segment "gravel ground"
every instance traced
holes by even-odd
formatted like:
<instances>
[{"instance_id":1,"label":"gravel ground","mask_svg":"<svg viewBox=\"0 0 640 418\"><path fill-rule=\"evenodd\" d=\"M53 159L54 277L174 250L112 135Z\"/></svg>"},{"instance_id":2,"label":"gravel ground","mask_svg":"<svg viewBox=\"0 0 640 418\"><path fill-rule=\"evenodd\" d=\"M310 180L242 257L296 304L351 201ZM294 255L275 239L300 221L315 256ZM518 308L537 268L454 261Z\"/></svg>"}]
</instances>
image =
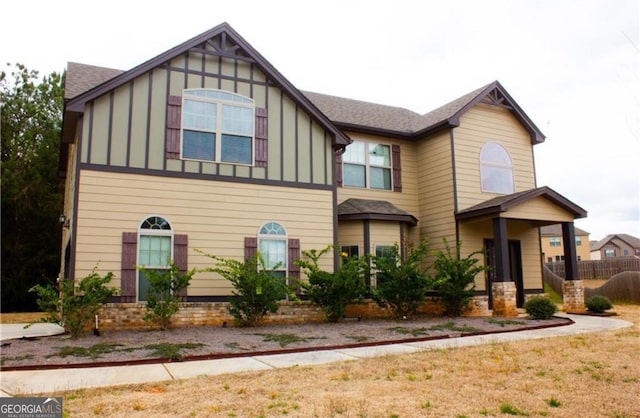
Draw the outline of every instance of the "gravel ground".
<instances>
[{"instance_id":1,"label":"gravel ground","mask_svg":"<svg viewBox=\"0 0 640 418\"><path fill-rule=\"evenodd\" d=\"M91 363L133 362L172 357L176 360L187 360L192 357L246 355L258 352L308 349L314 347L329 347L397 341L420 338L456 337L466 333L489 332L503 332L535 327L557 326L568 323L566 319L555 317L547 321L534 320L524 317L506 320L501 318L473 317L445 318L424 317L406 321L384 320L348 320L335 324L324 323L318 324L268 325L248 328L203 326L171 329L166 331L150 330L102 331L98 337L89 332L74 340L65 335L3 341L0 354L1 370L9 370L15 367L36 366L43 368Z\"/></svg>"}]
</instances>

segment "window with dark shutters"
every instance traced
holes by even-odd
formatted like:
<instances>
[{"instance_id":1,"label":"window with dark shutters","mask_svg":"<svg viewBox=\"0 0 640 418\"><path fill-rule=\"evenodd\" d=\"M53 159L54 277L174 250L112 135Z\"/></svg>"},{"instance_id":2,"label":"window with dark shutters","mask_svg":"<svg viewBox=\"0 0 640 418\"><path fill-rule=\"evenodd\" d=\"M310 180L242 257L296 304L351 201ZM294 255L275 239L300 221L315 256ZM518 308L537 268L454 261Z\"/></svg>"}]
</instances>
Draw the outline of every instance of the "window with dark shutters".
<instances>
[{"instance_id":1,"label":"window with dark shutters","mask_svg":"<svg viewBox=\"0 0 640 418\"><path fill-rule=\"evenodd\" d=\"M338 152L336 155L336 184L339 188L343 186L343 159L342 152Z\"/></svg>"}]
</instances>

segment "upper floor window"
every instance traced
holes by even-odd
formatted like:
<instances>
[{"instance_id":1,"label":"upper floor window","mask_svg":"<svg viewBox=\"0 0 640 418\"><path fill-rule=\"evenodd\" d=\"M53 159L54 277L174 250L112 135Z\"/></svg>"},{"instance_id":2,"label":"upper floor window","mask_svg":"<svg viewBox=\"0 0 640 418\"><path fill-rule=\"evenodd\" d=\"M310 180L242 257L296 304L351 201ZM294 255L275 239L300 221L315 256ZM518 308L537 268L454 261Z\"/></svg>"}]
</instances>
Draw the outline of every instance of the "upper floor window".
<instances>
[{"instance_id":1,"label":"upper floor window","mask_svg":"<svg viewBox=\"0 0 640 418\"><path fill-rule=\"evenodd\" d=\"M254 144L254 101L249 98L225 91L206 89L186 89L183 94L182 123L182 158L187 159L246 164L253 164Z\"/></svg>"},{"instance_id":2,"label":"upper floor window","mask_svg":"<svg viewBox=\"0 0 640 418\"><path fill-rule=\"evenodd\" d=\"M483 192L488 192L506 194L514 193L514 180L512 160L507 150L501 145L496 142L488 142L483 147L480 154L481 178L481 186Z\"/></svg>"},{"instance_id":3,"label":"upper floor window","mask_svg":"<svg viewBox=\"0 0 640 418\"><path fill-rule=\"evenodd\" d=\"M287 235L286 231L279 223L273 222L268 222L261 227L258 234L258 238L259 242L258 247L264 259L266 268L270 270L274 270L275 275L285 277L287 270Z\"/></svg>"},{"instance_id":4,"label":"upper floor window","mask_svg":"<svg viewBox=\"0 0 640 418\"><path fill-rule=\"evenodd\" d=\"M576 236L575 239L576 246L581 246L582 244L582 238L580 236Z\"/></svg>"},{"instance_id":5,"label":"upper floor window","mask_svg":"<svg viewBox=\"0 0 640 418\"><path fill-rule=\"evenodd\" d=\"M347 147L343 156L343 185L347 186L387 190L392 190L392 169L391 146L387 145L376 144L360 142L355 141Z\"/></svg>"},{"instance_id":6,"label":"upper floor window","mask_svg":"<svg viewBox=\"0 0 640 418\"><path fill-rule=\"evenodd\" d=\"M549 241L550 246L554 247L558 247L562 245L561 242L561 238L559 237L551 237Z\"/></svg>"}]
</instances>

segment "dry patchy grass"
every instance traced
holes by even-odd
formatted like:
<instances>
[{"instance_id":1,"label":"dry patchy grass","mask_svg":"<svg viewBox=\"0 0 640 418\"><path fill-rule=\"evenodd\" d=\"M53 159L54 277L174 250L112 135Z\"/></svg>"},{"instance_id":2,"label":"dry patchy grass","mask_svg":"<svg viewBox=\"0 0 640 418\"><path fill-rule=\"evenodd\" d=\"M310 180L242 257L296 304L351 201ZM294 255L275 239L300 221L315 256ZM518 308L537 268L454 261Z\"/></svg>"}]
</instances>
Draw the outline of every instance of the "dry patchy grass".
<instances>
[{"instance_id":1,"label":"dry patchy grass","mask_svg":"<svg viewBox=\"0 0 640 418\"><path fill-rule=\"evenodd\" d=\"M233 374L151 384L73 391L55 395L64 397L65 414L71 417L92 416L161 417L273 417L280 416L303 417L470 417L496 416L593 417L630 418L640 417L640 306L616 306L615 311L623 318L634 322L634 327L616 331L465 348L431 351L408 355L398 355L318 366Z\"/></svg>"}]
</instances>

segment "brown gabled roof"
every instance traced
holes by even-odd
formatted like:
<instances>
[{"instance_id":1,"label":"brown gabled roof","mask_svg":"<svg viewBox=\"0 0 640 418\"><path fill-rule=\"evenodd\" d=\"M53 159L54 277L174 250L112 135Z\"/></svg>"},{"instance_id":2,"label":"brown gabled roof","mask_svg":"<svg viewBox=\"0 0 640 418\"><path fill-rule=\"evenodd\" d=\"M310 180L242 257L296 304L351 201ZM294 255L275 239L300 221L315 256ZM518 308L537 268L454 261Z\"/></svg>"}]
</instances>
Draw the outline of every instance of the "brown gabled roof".
<instances>
[{"instance_id":1,"label":"brown gabled roof","mask_svg":"<svg viewBox=\"0 0 640 418\"><path fill-rule=\"evenodd\" d=\"M469 219L484 216L494 216L506 211L510 208L516 206L536 197L543 197L572 214L576 218L583 218L587 216L587 211L567 199L547 186L536 188L494 198L481 203L456 213L456 219L460 220Z\"/></svg>"},{"instance_id":2,"label":"brown gabled roof","mask_svg":"<svg viewBox=\"0 0 640 418\"><path fill-rule=\"evenodd\" d=\"M543 142L545 137L498 81L495 81L460 97L423 115L404 108L389 106L311 92L303 92L311 101L337 125L343 129L367 133L388 135L403 138L416 138L442 129L459 126L461 116L472 107L481 102L491 103L509 109L530 134L532 144Z\"/></svg>"},{"instance_id":3,"label":"brown gabled roof","mask_svg":"<svg viewBox=\"0 0 640 418\"><path fill-rule=\"evenodd\" d=\"M338 205L338 220L360 220L364 219L375 220L382 220L406 222L413 226L417 225L417 218L403 210L386 201L350 198Z\"/></svg>"},{"instance_id":4,"label":"brown gabled roof","mask_svg":"<svg viewBox=\"0 0 640 418\"><path fill-rule=\"evenodd\" d=\"M227 23L223 23L127 71L118 73L114 69L111 77L85 91L81 91L91 82L99 82L102 76L107 76L108 71L99 71L99 75L95 76L91 80L88 75L77 81L70 81L69 86L73 89L77 87L77 93L65 104L65 112L78 114L83 112L85 103L99 97L149 71L168 62L192 49L204 48L204 45L214 46L220 55L247 60L252 62L266 74L272 82L283 90L315 120L328 131L334 135L336 145L341 146L347 145L352 141L339 129L305 96L256 50ZM214 39L218 37L221 39L217 45ZM63 140L66 132L63 128ZM79 66L75 70L83 70Z\"/></svg>"},{"instance_id":5,"label":"brown gabled roof","mask_svg":"<svg viewBox=\"0 0 640 418\"><path fill-rule=\"evenodd\" d=\"M540 232L541 236L562 236L562 229L561 224L556 224L552 225L548 225L540 227ZM577 236L588 236L590 232L587 232L577 227L574 227L576 237Z\"/></svg>"},{"instance_id":6,"label":"brown gabled roof","mask_svg":"<svg viewBox=\"0 0 640 418\"><path fill-rule=\"evenodd\" d=\"M598 241L591 246L591 250L599 250L607 244L607 243L618 240L622 241L632 248L640 248L640 239L628 234L610 234Z\"/></svg>"},{"instance_id":7,"label":"brown gabled roof","mask_svg":"<svg viewBox=\"0 0 640 418\"><path fill-rule=\"evenodd\" d=\"M120 70L84 64L72 62L68 62L67 65L65 81L65 99L71 99L119 75L125 72Z\"/></svg>"}]
</instances>

